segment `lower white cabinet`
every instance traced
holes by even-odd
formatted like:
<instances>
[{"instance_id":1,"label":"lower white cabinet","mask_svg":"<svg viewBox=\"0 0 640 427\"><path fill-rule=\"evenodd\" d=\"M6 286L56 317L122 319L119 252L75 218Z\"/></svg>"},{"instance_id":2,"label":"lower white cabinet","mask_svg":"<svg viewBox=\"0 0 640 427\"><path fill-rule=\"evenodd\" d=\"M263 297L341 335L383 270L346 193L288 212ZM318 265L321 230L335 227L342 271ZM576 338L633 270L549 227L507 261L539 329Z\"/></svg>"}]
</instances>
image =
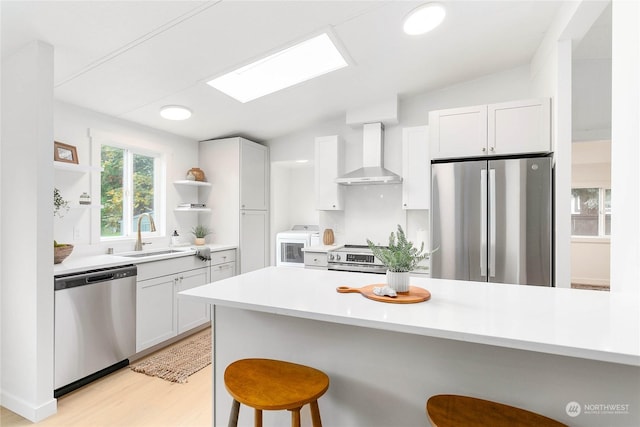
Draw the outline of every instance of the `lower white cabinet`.
<instances>
[{"instance_id":1,"label":"lower white cabinet","mask_svg":"<svg viewBox=\"0 0 640 427\"><path fill-rule=\"evenodd\" d=\"M224 264L216 265L211 267L211 282L214 282L235 276L235 262L222 263Z\"/></svg>"},{"instance_id":2,"label":"lower white cabinet","mask_svg":"<svg viewBox=\"0 0 640 427\"><path fill-rule=\"evenodd\" d=\"M177 325L175 317L175 276L165 276L137 282L136 308L136 351L139 352L147 348L171 338L177 335Z\"/></svg>"},{"instance_id":3,"label":"lower white cabinet","mask_svg":"<svg viewBox=\"0 0 640 427\"><path fill-rule=\"evenodd\" d=\"M210 318L210 311L207 304L199 302L177 298L177 333L180 334L208 322ZM186 290L211 282L207 267L202 269L187 271L180 274L176 283L176 293Z\"/></svg>"},{"instance_id":4,"label":"lower white cabinet","mask_svg":"<svg viewBox=\"0 0 640 427\"><path fill-rule=\"evenodd\" d=\"M203 261L194 256L182 257L138 264L136 312L136 351L140 352L210 321L210 311L207 304L177 297L179 292L236 275L236 249L211 252L211 261Z\"/></svg>"},{"instance_id":5,"label":"lower white cabinet","mask_svg":"<svg viewBox=\"0 0 640 427\"><path fill-rule=\"evenodd\" d=\"M206 267L176 273L146 280L138 281L137 286L136 341L136 351L139 352L143 350L203 324L209 320L209 311L204 303L188 301L176 297L178 292L209 283L210 271L208 264ZM156 261L161 264L164 261Z\"/></svg>"},{"instance_id":6,"label":"lower white cabinet","mask_svg":"<svg viewBox=\"0 0 640 427\"><path fill-rule=\"evenodd\" d=\"M311 269L319 269L324 270L328 269L328 263L327 252L314 252L304 251L304 268Z\"/></svg>"}]
</instances>

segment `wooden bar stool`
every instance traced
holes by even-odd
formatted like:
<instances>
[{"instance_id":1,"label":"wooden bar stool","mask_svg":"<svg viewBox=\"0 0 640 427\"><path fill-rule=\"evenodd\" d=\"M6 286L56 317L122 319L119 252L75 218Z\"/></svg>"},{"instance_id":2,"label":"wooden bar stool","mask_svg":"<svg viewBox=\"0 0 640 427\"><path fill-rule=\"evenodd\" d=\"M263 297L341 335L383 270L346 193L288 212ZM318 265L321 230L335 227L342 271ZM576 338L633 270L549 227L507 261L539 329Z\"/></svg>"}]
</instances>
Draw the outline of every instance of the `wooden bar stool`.
<instances>
[{"instance_id":1,"label":"wooden bar stool","mask_svg":"<svg viewBox=\"0 0 640 427\"><path fill-rule=\"evenodd\" d=\"M262 427L262 410L291 410L292 427L300 427L300 409L309 402L313 427L321 427L321 422L317 399L327 391L329 384L329 378L325 373L313 368L288 362L268 359L243 359L234 362L227 367L224 374L225 387L234 399L228 426L233 427L237 426L240 403L254 408L254 426Z\"/></svg>"},{"instance_id":2,"label":"wooden bar stool","mask_svg":"<svg viewBox=\"0 0 640 427\"><path fill-rule=\"evenodd\" d=\"M429 398L426 405L426 410L429 420L434 427L456 427L460 426L471 427L558 427L566 425L544 416L522 409L495 402L465 396L453 395L436 395Z\"/></svg>"}]
</instances>

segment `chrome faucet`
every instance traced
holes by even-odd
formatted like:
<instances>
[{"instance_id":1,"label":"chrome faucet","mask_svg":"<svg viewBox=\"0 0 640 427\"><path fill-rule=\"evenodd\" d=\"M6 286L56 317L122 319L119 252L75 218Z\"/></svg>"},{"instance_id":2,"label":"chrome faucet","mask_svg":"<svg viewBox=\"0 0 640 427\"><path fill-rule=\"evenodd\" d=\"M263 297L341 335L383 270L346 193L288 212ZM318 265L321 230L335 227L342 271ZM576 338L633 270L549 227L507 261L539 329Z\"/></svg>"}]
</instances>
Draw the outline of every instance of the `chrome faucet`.
<instances>
[{"instance_id":1,"label":"chrome faucet","mask_svg":"<svg viewBox=\"0 0 640 427\"><path fill-rule=\"evenodd\" d=\"M151 232L155 232L156 230L155 224L153 219L151 215L148 213L144 213L139 216L139 217L137 225L137 239L134 250L136 251L140 251L143 249L143 245L141 237L141 221L144 216L148 216L150 222Z\"/></svg>"}]
</instances>

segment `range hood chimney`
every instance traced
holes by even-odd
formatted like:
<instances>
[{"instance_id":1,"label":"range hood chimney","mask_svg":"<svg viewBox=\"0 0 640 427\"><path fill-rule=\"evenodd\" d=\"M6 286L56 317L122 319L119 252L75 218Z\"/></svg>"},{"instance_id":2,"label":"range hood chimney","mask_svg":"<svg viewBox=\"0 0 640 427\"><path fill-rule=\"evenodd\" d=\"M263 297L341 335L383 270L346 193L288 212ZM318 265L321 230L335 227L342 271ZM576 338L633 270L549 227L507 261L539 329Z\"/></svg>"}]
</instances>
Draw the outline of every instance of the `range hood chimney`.
<instances>
[{"instance_id":1,"label":"range hood chimney","mask_svg":"<svg viewBox=\"0 0 640 427\"><path fill-rule=\"evenodd\" d=\"M340 177L336 178L335 182L344 185L373 184L394 184L402 182L402 178L396 174L388 170L383 167L383 135L384 127L382 123L368 123L363 125L363 166Z\"/></svg>"}]
</instances>

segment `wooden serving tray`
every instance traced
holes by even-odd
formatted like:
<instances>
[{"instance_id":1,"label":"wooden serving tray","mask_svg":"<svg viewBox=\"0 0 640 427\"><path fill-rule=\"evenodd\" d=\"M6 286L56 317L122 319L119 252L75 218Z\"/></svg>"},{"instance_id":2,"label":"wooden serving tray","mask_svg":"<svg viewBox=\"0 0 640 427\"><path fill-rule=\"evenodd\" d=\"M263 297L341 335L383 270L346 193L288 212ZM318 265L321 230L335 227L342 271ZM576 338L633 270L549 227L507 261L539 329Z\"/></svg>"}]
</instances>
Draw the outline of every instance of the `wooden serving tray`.
<instances>
[{"instance_id":1,"label":"wooden serving tray","mask_svg":"<svg viewBox=\"0 0 640 427\"><path fill-rule=\"evenodd\" d=\"M401 304L406 304L422 302L430 299L431 295L428 290L411 285L408 292L398 292L396 297L384 296L377 295L372 291L376 287L382 287L386 284L373 284L358 288L354 288L346 286L341 286L336 288L337 292L342 293L360 293L367 298L381 302Z\"/></svg>"}]
</instances>

